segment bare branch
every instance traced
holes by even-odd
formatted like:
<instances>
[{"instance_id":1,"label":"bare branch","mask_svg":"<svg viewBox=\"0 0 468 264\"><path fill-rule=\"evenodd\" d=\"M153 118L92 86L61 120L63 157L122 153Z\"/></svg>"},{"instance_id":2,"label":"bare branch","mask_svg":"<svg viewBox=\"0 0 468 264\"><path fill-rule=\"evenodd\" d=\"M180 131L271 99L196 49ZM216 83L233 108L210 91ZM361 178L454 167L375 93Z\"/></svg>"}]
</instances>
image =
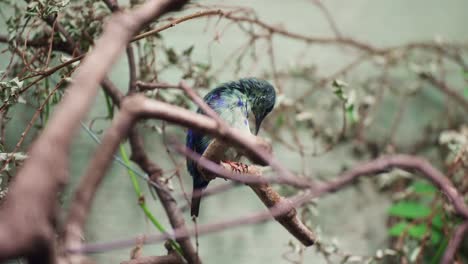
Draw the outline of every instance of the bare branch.
<instances>
[{"instance_id":1,"label":"bare branch","mask_svg":"<svg viewBox=\"0 0 468 264\"><path fill-rule=\"evenodd\" d=\"M106 132L102 142L102 147L98 148L86 171L85 177L83 177L76 192L70 209L70 213L67 220L65 234L65 244L67 247L79 245L81 244L81 238L83 235L83 230L84 224L91 206L92 200L104 176L106 171L110 165L112 160L112 156L117 149L121 141L127 136L129 129L133 124L133 116L127 111L119 111L111 126L112 129L108 129Z\"/></svg>"},{"instance_id":2,"label":"bare branch","mask_svg":"<svg viewBox=\"0 0 468 264\"><path fill-rule=\"evenodd\" d=\"M268 183L252 183L248 184L257 195L267 208L272 209L281 208L282 213L274 214L274 218L282 225L306 247L313 245L316 241L316 237L310 229L301 222L297 216L297 212L292 202L279 195ZM254 166L249 166L245 165L240 167L241 172L247 173L254 175L255 179L260 180L262 177L260 171ZM236 168L222 162L223 167L226 169L236 170Z\"/></svg>"},{"instance_id":3,"label":"bare branch","mask_svg":"<svg viewBox=\"0 0 468 264\"><path fill-rule=\"evenodd\" d=\"M134 52L131 44L128 44L126 51L129 68L129 85L128 94L132 94L132 93L136 92L137 85L137 81L136 66Z\"/></svg>"},{"instance_id":4,"label":"bare branch","mask_svg":"<svg viewBox=\"0 0 468 264\"><path fill-rule=\"evenodd\" d=\"M129 136L130 144L132 152L131 159L141 167L149 176L151 181L158 183L159 188L154 188L167 214L172 227L175 229L186 230L185 220L181 211L177 205L176 200L173 198L169 189L165 184L161 182L162 169L150 160L143 147L143 140L137 133L136 126L131 131ZM197 254L188 237L182 237L175 240L180 244L180 245L184 253L184 257L191 263L199 263L200 261ZM126 109L122 109L124 112Z\"/></svg>"},{"instance_id":5,"label":"bare branch","mask_svg":"<svg viewBox=\"0 0 468 264\"><path fill-rule=\"evenodd\" d=\"M398 168L409 171L419 171L421 175L431 181L447 195L458 213L466 219L468 219L468 209L462 197L446 177L435 168L431 166L429 162L421 158L407 155L396 155L384 157L361 164L339 176L336 180L321 185L291 199L294 207L298 207L314 198L336 191L352 184L358 178L362 176L373 175L387 171L393 168ZM146 236L145 243L157 243L169 238L175 238L193 235L196 233L200 235L219 231L244 225L260 223L272 218L270 216L276 216L286 212L285 208L274 206L276 207L270 208L270 212L262 212L253 214L248 216L221 222L199 226L197 230L193 229L187 230L175 230L172 235L163 234ZM80 253L87 252L98 252L125 247L132 246L136 238L131 238L133 239L116 241L109 243L99 243L89 244L80 248L69 248L70 252ZM462 237L468 227L464 224L458 228L456 237ZM458 244L458 239L451 244Z\"/></svg>"},{"instance_id":6,"label":"bare branch","mask_svg":"<svg viewBox=\"0 0 468 264\"><path fill-rule=\"evenodd\" d=\"M29 152L30 157L19 171L10 187L9 195L0 212L0 261L15 257L26 256L30 258L32 262L46 263L54 261L54 254L55 226L58 206L56 194L63 189L68 180L68 168L70 147L76 133L79 129L79 121L84 118L94 100L99 82L103 80L105 75L118 56L123 50L133 34L143 25L165 12L172 9L179 8L186 1L164 1L150 1L134 11L115 15L106 27L105 32L96 44L95 48L83 62L82 66L77 71L74 83L68 88L68 93L57 107L43 132L33 145ZM31 181L32 174L35 180Z\"/></svg>"},{"instance_id":7,"label":"bare branch","mask_svg":"<svg viewBox=\"0 0 468 264\"><path fill-rule=\"evenodd\" d=\"M448 244L441 262L443 264L448 264L453 263L454 258L457 251L460 245L464 238L466 238L466 234L468 230L468 221L466 221L460 225L456 228L454 233L451 238Z\"/></svg>"},{"instance_id":8,"label":"bare branch","mask_svg":"<svg viewBox=\"0 0 468 264\"><path fill-rule=\"evenodd\" d=\"M452 184L448 178L435 168L425 159L408 155L394 155L392 156L385 156L369 162L357 165L351 170L343 174L334 180L317 187L315 191L309 194L305 194L300 200L308 200L314 197L320 196L326 193L333 193L351 184L361 176L373 175L384 172L394 168L399 168L411 172L417 171L424 177L430 181L446 195L454 206L457 213L464 217L466 219L468 219L468 207L465 203L463 197Z\"/></svg>"},{"instance_id":9,"label":"bare branch","mask_svg":"<svg viewBox=\"0 0 468 264\"><path fill-rule=\"evenodd\" d=\"M173 253L165 256L155 256L143 257L127 261L124 261L120 263L122 264L179 264L183 263L183 260L181 260L180 256L177 255L177 253Z\"/></svg>"},{"instance_id":10,"label":"bare branch","mask_svg":"<svg viewBox=\"0 0 468 264\"><path fill-rule=\"evenodd\" d=\"M450 97L459 104L468 112L468 100L465 99L463 94L458 93L456 90L450 87L444 82L441 80L436 79L432 74L428 73L421 73L420 76L423 80L425 80L430 83L435 87L445 94Z\"/></svg>"}]
</instances>

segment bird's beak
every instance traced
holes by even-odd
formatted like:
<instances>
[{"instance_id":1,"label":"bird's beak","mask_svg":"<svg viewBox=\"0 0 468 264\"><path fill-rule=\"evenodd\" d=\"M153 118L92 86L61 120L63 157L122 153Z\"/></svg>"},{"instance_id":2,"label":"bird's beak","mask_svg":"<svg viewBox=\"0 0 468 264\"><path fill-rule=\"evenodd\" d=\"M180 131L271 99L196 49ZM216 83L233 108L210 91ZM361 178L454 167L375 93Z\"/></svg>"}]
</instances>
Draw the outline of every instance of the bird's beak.
<instances>
[{"instance_id":1,"label":"bird's beak","mask_svg":"<svg viewBox=\"0 0 468 264\"><path fill-rule=\"evenodd\" d=\"M259 131L262 120L261 118L255 117L255 135L257 135Z\"/></svg>"}]
</instances>

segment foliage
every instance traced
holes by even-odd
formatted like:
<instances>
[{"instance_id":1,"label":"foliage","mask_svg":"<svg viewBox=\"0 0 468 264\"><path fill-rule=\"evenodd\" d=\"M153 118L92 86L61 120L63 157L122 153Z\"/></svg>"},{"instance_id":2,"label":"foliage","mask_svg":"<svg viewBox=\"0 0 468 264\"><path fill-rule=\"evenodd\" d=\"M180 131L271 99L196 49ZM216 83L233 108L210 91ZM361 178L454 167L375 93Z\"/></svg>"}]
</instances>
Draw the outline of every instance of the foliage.
<instances>
[{"instance_id":1,"label":"foliage","mask_svg":"<svg viewBox=\"0 0 468 264\"><path fill-rule=\"evenodd\" d=\"M196 42L186 36L183 43L176 43L163 32L156 32L131 44L135 59L136 79L141 82L156 83L187 81L201 95L223 81L254 75L273 82L278 94L275 109L263 124L261 136L272 142L279 160L301 177L327 181L359 162L393 153L409 153L427 158L443 171L461 194L467 197L468 133L466 110L461 102L468 100L468 71L464 63L468 50L466 44L431 40L398 45L394 47L380 47L348 37L326 37L322 39L306 32L297 33L286 25L276 26L277 21L264 21L249 7L205 6L201 3L195 3L183 11L194 16L180 23L198 25L195 19L203 21L202 31L190 29L207 43ZM73 81L72 73L80 67L80 60L70 63L78 54L90 51L112 12L103 1L85 0L35 0L25 4L20 1L0 0L0 11L6 32L0 32L4 40L5 67L0 74L1 131L0 136L2 175L0 199L5 196L16 167L27 158L29 143L24 137L34 138L46 125L55 106L67 92L67 84ZM324 242L317 246L316 251L327 260L334 257L343 263L368 263L398 258L417 259L433 263L439 260L447 245L449 237L459 222L450 203L431 183L417 179L413 173L400 170L390 170L375 176L383 195L395 199L387 212L390 219L387 234L394 238L387 246L367 256L344 252L338 243L323 233ZM144 121L141 125L149 134L157 152L155 160L162 160L164 169L162 177L175 193L183 193L184 157L172 154L167 139L183 141L183 130L159 121ZM164 233L167 229L165 219L157 219L149 201L144 201L144 194L122 144L121 153L123 166L128 170L132 185L139 200L138 206L154 228ZM337 59L335 72L325 74L310 48L315 45L359 56L349 64ZM151 89L144 91L145 96L192 110L196 106L181 89ZM108 108L106 113L100 108L91 118L90 127L106 127L114 116L115 102L108 96L98 98ZM316 220L325 213L317 208L320 202L315 200L302 209L302 221L319 230ZM180 14L170 14L144 28L140 32L147 32L166 24L177 33ZM299 263L305 254L304 248L293 242L284 243L288 262ZM17 132L18 123L11 122L20 107L28 110L29 124L20 124L23 131ZM286 196L298 195L303 191L295 187L281 185L278 189ZM128 86L118 71L120 79L110 78L124 92ZM141 4L143 0L131 0L128 6L120 2L122 10ZM220 9L223 13L195 17L203 12ZM424 76L429 74L444 84L429 82ZM355 202L351 200L339 205L341 209ZM286 48L292 43L299 44L297 50ZM333 208L333 214L342 215L339 209ZM452 80L460 80L460 72L464 86ZM180 251L179 245L172 241L174 248ZM285 40L281 45L277 41Z\"/></svg>"},{"instance_id":2,"label":"foliage","mask_svg":"<svg viewBox=\"0 0 468 264\"><path fill-rule=\"evenodd\" d=\"M0 82L0 99L5 106L9 106L13 105L17 103L24 103L25 101L21 96L21 91L24 82L19 80L17 76L11 80L5 81Z\"/></svg>"}]
</instances>

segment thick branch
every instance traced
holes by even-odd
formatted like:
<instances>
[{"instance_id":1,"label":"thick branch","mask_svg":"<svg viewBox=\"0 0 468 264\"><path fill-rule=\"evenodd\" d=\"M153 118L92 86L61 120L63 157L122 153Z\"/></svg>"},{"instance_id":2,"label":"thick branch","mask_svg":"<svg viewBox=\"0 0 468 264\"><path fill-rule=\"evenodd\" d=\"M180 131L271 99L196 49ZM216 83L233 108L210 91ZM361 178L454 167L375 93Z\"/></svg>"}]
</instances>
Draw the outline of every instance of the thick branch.
<instances>
[{"instance_id":1,"label":"thick branch","mask_svg":"<svg viewBox=\"0 0 468 264\"><path fill-rule=\"evenodd\" d=\"M194 113L188 110L168 104L147 99L140 95L138 96L133 96L129 99L139 108L138 111L142 118L156 118L181 125L186 127L190 127L205 133L210 134L247 153L247 156L260 161L273 167L282 177L289 178L295 178L295 176L276 160L267 150L263 149L264 144L258 144L258 138L250 133L244 133L236 129L225 127L219 127L219 123L206 116Z\"/></svg>"},{"instance_id":2,"label":"thick branch","mask_svg":"<svg viewBox=\"0 0 468 264\"><path fill-rule=\"evenodd\" d=\"M94 50L85 59L76 77L74 85L70 88L70 92L80 93L79 86L86 87L93 98L97 91L97 86L118 56L124 49L133 34L142 26L171 8L178 7L186 1L167 1L150 1L130 13L119 13L114 15L107 26L103 35L98 41ZM65 242L67 246L77 245L81 243L80 238L82 234L83 226L96 190L111 160L111 156L115 151L120 142L127 134L132 123L134 115L129 114L131 107L128 105L126 111L121 111L118 118L115 119L113 129L108 130L104 139L102 147L98 149L88 168L86 175L82 180L75 196L66 225ZM81 118L76 119L69 119L74 121L77 127ZM67 111L58 111L58 113L67 113ZM57 131L64 132L58 128ZM88 109L89 106L81 109Z\"/></svg>"},{"instance_id":3,"label":"thick branch","mask_svg":"<svg viewBox=\"0 0 468 264\"><path fill-rule=\"evenodd\" d=\"M131 159L140 166L140 168L148 174L151 180L157 183L159 187L154 189L158 196L167 214L172 227L176 229L186 230L185 222L183 215L171 193L168 187L159 180L162 174L162 170L160 167L150 160L143 147L143 140L137 133L136 126L131 131L129 137L132 154ZM190 241L189 237L177 238L176 240L180 245L184 253L184 257L191 263L199 263L200 261L197 254Z\"/></svg>"},{"instance_id":4,"label":"thick branch","mask_svg":"<svg viewBox=\"0 0 468 264\"><path fill-rule=\"evenodd\" d=\"M54 261L54 255L55 226L57 214L57 193L62 190L68 179L68 167L70 147L76 133L79 129L79 124L89 110L98 90L98 86L113 63L122 52L131 37L140 27L168 10L179 7L186 1L166 1L151 1L131 13L123 13L113 16L92 52L87 56L76 73L74 82L68 89L66 95L60 103L49 120L48 124L30 150L28 159L18 173L10 187L9 195L0 213L0 261L15 257L24 256L30 257L32 261L45 263ZM37 256L40 251L41 259ZM30 180L34 175L34 181Z\"/></svg>"},{"instance_id":5,"label":"thick branch","mask_svg":"<svg viewBox=\"0 0 468 264\"><path fill-rule=\"evenodd\" d=\"M294 206L298 207L313 198L337 191L350 185L357 179L362 176L373 175L381 173L393 168L398 168L409 171L419 171L421 175L432 182L439 188L449 197L457 212L468 220L468 209L462 197L446 177L428 162L421 158L405 155L396 155L384 157L355 166L352 170L346 172L339 176L336 180L323 184L318 187L313 187L305 193L298 196L291 200ZM244 225L260 223L270 219L272 215L276 216L285 212L284 208L278 207L274 207L268 212L263 212L257 213L244 217L216 223L199 226L197 230L193 229L187 230L174 230L174 235L162 234L145 236L145 243L154 243L161 242L169 238L175 238L193 235L196 233L200 235L219 231ZM116 241L109 243L100 243L90 244L84 247L69 249L72 252L100 252L113 249L132 246L136 238L126 240ZM457 229L455 237L463 237L463 233L466 233L464 224ZM456 238L451 244L456 245L459 238Z\"/></svg>"},{"instance_id":6,"label":"thick branch","mask_svg":"<svg viewBox=\"0 0 468 264\"><path fill-rule=\"evenodd\" d=\"M316 239L315 235L308 227L303 224L297 216L297 212L291 201L281 196L267 183L252 183L248 184L268 209L278 208L282 208L280 214L274 215L274 218L305 246L311 246L315 243ZM256 167L251 165L249 166L237 164L241 168L240 171L244 173L248 173L254 176L258 181L261 181L261 172ZM223 167L228 170L238 170L227 163L222 163Z\"/></svg>"},{"instance_id":7,"label":"thick branch","mask_svg":"<svg viewBox=\"0 0 468 264\"><path fill-rule=\"evenodd\" d=\"M198 163L198 169L206 180L211 180L217 177L243 182L250 186L260 199L269 209L276 208L282 208L280 214L275 215L272 210L272 214L277 221L282 225L305 246L310 246L314 244L316 239L314 234L298 219L296 210L293 205L289 200L282 197L275 191L264 177L262 177L261 173L254 165L245 165L240 163L234 162L225 163L221 160L229 146L217 139L214 139L205 151L202 157L186 148L178 147L178 150L189 158ZM289 179L280 178L279 180L286 183L290 183L295 186L310 187L311 183L304 181L294 181L289 182ZM201 192L192 194L193 195L201 195ZM222 167L217 164L221 163Z\"/></svg>"},{"instance_id":8,"label":"thick branch","mask_svg":"<svg viewBox=\"0 0 468 264\"><path fill-rule=\"evenodd\" d=\"M220 152L211 152L220 140L215 139L208 147L205 151L203 156L202 156L186 147L183 147L179 145L176 146L177 151L187 157L195 161L199 170L206 179L222 178L223 179L232 180L240 183L251 184L276 183L283 184L302 189L314 188L314 183L307 179L303 179L298 177L291 178L280 175L272 177L255 177L255 175L247 173L241 173L238 171L235 173L229 170L227 170L219 164L221 160L217 157L210 159L206 158ZM204 191L203 195L208 191ZM198 195L194 193L193 195ZM222 146L224 146L223 142Z\"/></svg>"},{"instance_id":9,"label":"thick branch","mask_svg":"<svg viewBox=\"0 0 468 264\"><path fill-rule=\"evenodd\" d=\"M130 130L133 124L130 122L136 118L144 118L148 117L157 118L202 130L210 134L221 137L232 142L236 145L249 149L255 149L256 136L243 134L232 128L226 128L223 132L219 130L216 121L206 116L194 113L185 109L149 99L141 95L137 94L124 99L121 110L114 120L113 125L106 133L101 148L97 151L88 168L85 176L77 191L67 224L66 242L67 248L79 248L80 238L85 220L91 204L92 199L104 175L105 170L110 163L112 155L121 140ZM140 155L132 157L151 175L159 176L161 170L152 163L136 149L134 149L134 155ZM172 197L166 197L167 191L162 191L158 193L163 201L165 207L174 205L170 209L166 208L167 213L179 212L175 202L172 202ZM178 231L184 233L188 232L183 224L177 223L172 223ZM132 136L132 144L133 148L141 148L142 143ZM179 236L176 240L183 241L184 236ZM159 177L154 177L152 180L158 181ZM271 156L264 159L271 160ZM175 219L171 217L171 222Z\"/></svg>"},{"instance_id":10,"label":"thick branch","mask_svg":"<svg viewBox=\"0 0 468 264\"><path fill-rule=\"evenodd\" d=\"M111 163L113 155L117 149L121 141L126 137L130 127L133 125L133 116L127 111L120 111L114 120L110 129L107 130L103 139L101 146L97 150L86 171L86 176L82 178L74 197L73 202L70 209L70 213L67 220L65 232L65 244L67 247L81 245L81 237L83 237L83 230L84 224L90 209L92 200L107 170Z\"/></svg>"}]
</instances>

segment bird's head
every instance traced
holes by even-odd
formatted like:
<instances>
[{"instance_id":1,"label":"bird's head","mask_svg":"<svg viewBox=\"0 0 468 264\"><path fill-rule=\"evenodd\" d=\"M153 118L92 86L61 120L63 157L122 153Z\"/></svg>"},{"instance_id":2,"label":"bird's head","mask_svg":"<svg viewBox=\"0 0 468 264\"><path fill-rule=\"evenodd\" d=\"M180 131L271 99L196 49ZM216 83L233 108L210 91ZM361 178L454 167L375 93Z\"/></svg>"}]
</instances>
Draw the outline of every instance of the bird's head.
<instances>
[{"instance_id":1,"label":"bird's head","mask_svg":"<svg viewBox=\"0 0 468 264\"><path fill-rule=\"evenodd\" d=\"M240 83L248 97L249 103L251 106L251 110L254 115L255 119L255 135L257 135L261 124L264 119L272 110L275 104L276 98L276 93L274 87L269 83L267 81L254 78L246 78L240 80Z\"/></svg>"}]
</instances>

